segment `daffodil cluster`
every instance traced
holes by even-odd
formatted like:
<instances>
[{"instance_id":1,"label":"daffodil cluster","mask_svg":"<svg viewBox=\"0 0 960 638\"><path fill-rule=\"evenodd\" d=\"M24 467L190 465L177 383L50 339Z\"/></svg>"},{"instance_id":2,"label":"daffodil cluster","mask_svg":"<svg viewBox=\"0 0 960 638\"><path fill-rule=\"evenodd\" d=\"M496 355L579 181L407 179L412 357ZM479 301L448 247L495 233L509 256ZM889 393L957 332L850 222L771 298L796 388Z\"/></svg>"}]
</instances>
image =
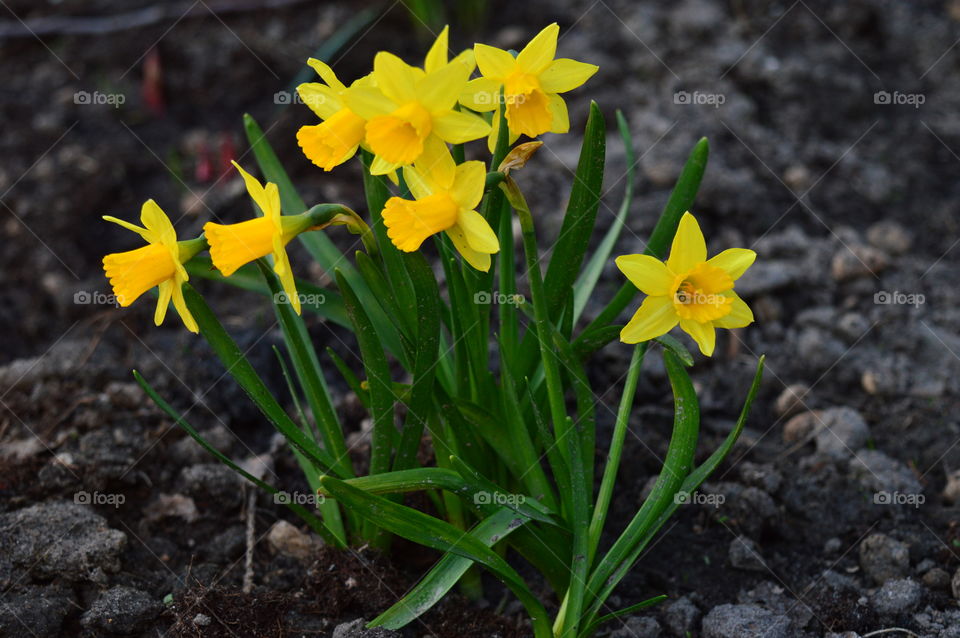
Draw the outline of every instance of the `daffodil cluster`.
<instances>
[{"instance_id":1,"label":"daffodil cluster","mask_svg":"<svg viewBox=\"0 0 960 638\"><path fill-rule=\"evenodd\" d=\"M396 630L414 621L459 582L469 594L483 593L474 565L491 570L524 605L535 638L591 638L604 623L663 599L657 596L608 614L607 599L680 503L678 495L694 492L732 449L759 386L762 358L739 420L719 449L696 466L700 404L686 368L695 362L686 345L666 335L678 325L708 357L717 350L717 329L738 329L753 323L753 313L735 288L757 256L751 249L730 248L708 258L705 238L691 209L710 152L706 139L698 141L642 253L614 259L627 281L604 305L593 295L631 210L632 185L625 189L620 215L601 242L591 242L601 204L608 132L600 106L590 103L580 155L555 242L546 251L537 241L538 209L529 205L516 173L532 162L543 141L517 141L571 129L564 94L584 84L599 69L591 64L557 56L558 24L541 29L517 54L482 43L450 57L448 28L441 32L418 66L384 50L374 56L370 73L347 83L323 60L307 60L320 80L299 85L297 94L319 120L299 128L295 139L306 158L325 173L349 161L360 162L368 221L343 204L305 204L252 117L244 121L263 182L234 161L253 212L205 222L200 237L179 238L173 223L152 199L143 204L139 226L113 217L104 218L138 234L146 245L105 256L102 264L119 303L125 307L156 287L155 324L161 324L171 302L189 331L201 334L229 374L289 445L318 500L315 509L280 499L331 547L370 546L387 551L395 535L447 553L406 596L370 623ZM656 342L677 408L663 470L626 528L613 531L607 521L644 358ZM277 351L296 416L283 407L189 280L193 274L271 296L285 350ZM598 454L596 400L586 361L617 336L634 347L606 454ZM369 416L369 435L357 438L369 453L360 475L326 377L337 370ZM363 372L328 349L329 367L300 314L306 309L353 332ZM138 374L137 381L166 414L224 463L274 495L280 491L219 453ZM536 588L549 587L559 604L552 617L510 562L516 554L543 575ZM297 238L323 272L323 282L298 280L287 249ZM347 255L320 231L340 224L360 237L364 249ZM629 167L634 149L626 118L616 113ZM427 493L430 512L404 505L404 493ZM427 245L439 253L443 279L421 251ZM624 326L619 322L640 292L645 297Z\"/></svg>"}]
</instances>

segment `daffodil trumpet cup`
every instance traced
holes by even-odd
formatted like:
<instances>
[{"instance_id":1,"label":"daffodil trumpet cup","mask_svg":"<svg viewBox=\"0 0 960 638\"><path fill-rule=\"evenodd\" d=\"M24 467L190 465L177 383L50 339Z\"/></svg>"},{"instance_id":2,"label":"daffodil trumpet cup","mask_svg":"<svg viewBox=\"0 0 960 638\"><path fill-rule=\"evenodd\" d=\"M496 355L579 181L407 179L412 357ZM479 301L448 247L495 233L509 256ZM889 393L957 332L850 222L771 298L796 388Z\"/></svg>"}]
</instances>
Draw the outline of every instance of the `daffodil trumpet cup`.
<instances>
[{"instance_id":1,"label":"daffodil trumpet cup","mask_svg":"<svg viewBox=\"0 0 960 638\"><path fill-rule=\"evenodd\" d=\"M318 178L350 161L363 172L363 203L306 205L253 117L243 119L260 178L235 162L254 212L237 222L208 221L200 238L179 240L173 223L152 199L143 205L139 225L111 217L107 219L140 236L142 245L104 257L104 270L122 306L157 288L156 325L172 303L188 331L199 334L269 426L283 435L309 486L304 494L254 475L216 449L138 373L135 378L160 409L218 459L264 490L332 547L368 546L388 553L396 536L440 552L441 558L410 591L368 624L396 630L415 621L455 587L471 598L482 595L481 569L491 572L524 606L534 638L589 638L608 623L664 600L663 591L643 591L623 609L610 609L611 595L671 518L728 455L744 426L761 381L764 358L722 347L731 332L746 345L754 316L737 283L759 256L747 249L709 250L709 234L721 223L695 205L710 149L705 138L695 145L640 255L616 252L623 228L651 226L633 206L636 158L626 115L615 112L627 168L622 204L612 220L601 211L608 127L596 102L573 116L574 127L583 129L580 155L555 239L548 248L537 236L546 215L540 194L523 188L533 170L550 171L543 149L572 128L567 99L598 71L595 65L558 56L559 26L551 23L515 54L480 43L452 56L448 28L414 64L384 50L373 57L369 74L346 82L324 61L307 60L319 80L298 85L298 95L319 120L303 127L284 145L299 146ZM627 433L636 423L636 399L646 357L661 357L673 399L673 424L651 416L645 427L671 429L662 468L649 495L623 525L607 516L615 504L624 510L621 463ZM275 349L287 391L274 395L201 294L203 286L234 286L240 294L256 293L272 309L285 346ZM733 429L699 465L700 403L687 369L708 356L720 367L732 356L753 360L757 369ZM618 381L594 388L593 354L602 347L633 349ZM337 376L363 412L362 431L352 431L330 387ZM610 436L597 437L607 393L620 392ZM337 340L356 354L347 360L326 345L330 325L338 325ZM610 298L598 284L604 272L622 287ZM412 492L425 495L414 509L404 499ZM305 255L317 268L300 270ZM594 242L599 219L607 230ZM344 225L354 239L333 229Z\"/></svg>"}]
</instances>

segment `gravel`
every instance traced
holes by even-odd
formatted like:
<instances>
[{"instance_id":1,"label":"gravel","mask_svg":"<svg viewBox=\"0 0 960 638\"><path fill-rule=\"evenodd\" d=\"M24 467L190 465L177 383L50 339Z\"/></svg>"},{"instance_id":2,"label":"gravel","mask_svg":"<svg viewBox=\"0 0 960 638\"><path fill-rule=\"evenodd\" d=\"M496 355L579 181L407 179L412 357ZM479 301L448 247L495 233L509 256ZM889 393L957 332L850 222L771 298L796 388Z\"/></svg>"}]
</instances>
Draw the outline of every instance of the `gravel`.
<instances>
[{"instance_id":1,"label":"gravel","mask_svg":"<svg viewBox=\"0 0 960 638\"><path fill-rule=\"evenodd\" d=\"M874 533L867 537L861 544L859 550L859 559L860 565L864 572L878 584L882 584L888 580L902 578L908 574L910 565L909 549L905 544L881 533Z\"/></svg>"},{"instance_id":2,"label":"gravel","mask_svg":"<svg viewBox=\"0 0 960 638\"><path fill-rule=\"evenodd\" d=\"M792 635L790 631L791 622L788 617L776 614L760 606L751 604L741 605L725 604L713 608L703 619L702 628L704 638L788 638Z\"/></svg>"}]
</instances>

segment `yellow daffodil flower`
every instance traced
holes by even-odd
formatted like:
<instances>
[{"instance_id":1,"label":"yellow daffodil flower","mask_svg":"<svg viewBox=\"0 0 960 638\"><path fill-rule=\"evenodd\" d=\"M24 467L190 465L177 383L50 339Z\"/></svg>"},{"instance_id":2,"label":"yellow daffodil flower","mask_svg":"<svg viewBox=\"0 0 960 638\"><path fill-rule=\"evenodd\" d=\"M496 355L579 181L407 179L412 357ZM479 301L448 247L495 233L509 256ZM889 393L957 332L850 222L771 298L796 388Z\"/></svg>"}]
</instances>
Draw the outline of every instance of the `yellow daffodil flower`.
<instances>
[{"instance_id":1,"label":"yellow daffodil flower","mask_svg":"<svg viewBox=\"0 0 960 638\"><path fill-rule=\"evenodd\" d=\"M118 303L124 307L131 305L142 294L156 285L159 289L159 299L155 310L154 321L157 326L162 324L171 300L188 330L197 334L198 327L185 302L181 287L189 278L183 265L205 247L203 239L178 241L175 229L167 216L152 198L143 204L141 214L142 227L111 216L104 216L103 219L119 225L140 235L149 244L134 250L106 255L103 260L103 267L113 289Z\"/></svg>"},{"instance_id":2,"label":"yellow daffodil flower","mask_svg":"<svg viewBox=\"0 0 960 638\"><path fill-rule=\"evenodd\" d=\"M285 247L294 237L309 229L310 221L307 215L281 215L281 204L277 185L271 182L264 186L235 162L232 162L243 178L249 195L262 212L264 216L238 223L226 225L210 222L204 225L204 234L210 247L211 258L215 267L225 276L231 276L239 267L272 253L274 264L273 269L278 276L289 301L299 315L301 308L292 271Z\"/></svg>"},{"instance_id":3,"label":"yellow daffodil flower","mask_svg":"<svg viewBox=\"0 0 960 638\"><path fill-rule=\"evenodd\" d=\"M470 81L459 99L460 103L475 111L494 111L494 122L488 142L492 153L496 140L495 136L500 124L499 119L498 97L502 87L506 118L512 142L521 134L534 137L546 132L565 133L570 129L566 104L560 94L581 86L598 70L598 66L565 58L555 59L559 26L555 23L546 27L525 46L515 59L508 51L479 43L474 46L476 62L483 77Z\"/></svg>"},{"instance_id":4,"label":"yellow daffodil flower","mask_svg":"<svg viewBox=\"0 0 960 638\"><path fill-rule=\"evenodd\" d=\"M490 126L482 118L475 115L454 110L458 98L466 86L472 67L458 58L448 64L439 64L442 60L438 51L428 56L429 72L409 65L393 54L381 51L375 56L373 76L376 86L351 87L345 94L346 104L357 114L367 120L365 128L365 142L376 156L370 168L371 175L387 174L399 167L412 164L420 158L428 141L434 140L461 144L489 134Z\"/></svg>"},{"instance_id":5,"label":"yellow daffodil flower","mask_svg":"<svg viewBox=\"0 0 960 638\"><path fill-rule=\"evenodd\" d=\"M445 144L437 140L429 143L417 164L403 168L404 179L415 199L410 200L394 197L387 201L382 214L388 236L397 248L406 252L416 251L428 236L445 231L458 251L473 268L485 272L489 270L491 263L490 255L499 252L499 242L488 221L475 209L482 199L487 171L481 161L470 161L456 165Z\"/></svg>"},{"instance_id":6,"label":"yellow daffodil flower","mask_svg":"<svg viewBox=\"0 0 960 638\"><path fill-rule=\"evenodd\" d=\"M352 158L364 139L366 121L344 104L343 96L347 89L328 65L318 59L310 58L307 63L318 73L324 83L315 82L298 85L297 91L304 103L323 121L319 124L302 126L297 133L297 141L306 157L319 167L328 171ZM350 86L370 86L373 82L369 75L356 81Z\"/></svg>"},{"instance_id":7,"label":"yellow daffodil flower","mask_svg":"<svg viewBox=\"0 0 960 638\"><path fill-rule=\"evenodd\" d=\"M638 310L621 332L621 341L631 344L649 340L667 333L677 324L695 340L704 355L711 356L715 346L715 328L740 328L753 322L753 312L734 291L735 282L754 262L757 253L748 249L730 248L708 260L704 237L694 216L687 212L682 218L671 247L670 255L665 263L649 255L624 255L616 259L617 266L632 283L647 296Z\"/></svg>"}]
</instances>

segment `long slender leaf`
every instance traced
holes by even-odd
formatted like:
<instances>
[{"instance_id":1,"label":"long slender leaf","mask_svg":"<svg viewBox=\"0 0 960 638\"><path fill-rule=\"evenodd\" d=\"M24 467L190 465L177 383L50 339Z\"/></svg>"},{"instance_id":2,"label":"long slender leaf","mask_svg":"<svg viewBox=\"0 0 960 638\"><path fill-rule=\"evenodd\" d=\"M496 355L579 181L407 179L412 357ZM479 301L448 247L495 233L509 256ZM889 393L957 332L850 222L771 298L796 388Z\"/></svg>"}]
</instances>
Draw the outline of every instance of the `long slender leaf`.
<instances>
[{"instance_id":1,"label":"long slender leaf","mask_svg":"<svg viewBox=\"0 0 960 638\"><path fill-rule=\"evenodd\" d=\"M279 280L268 265L262 260L258 260L257 264L274 298L274 307L283 332L284 338L299 384L303 390L320 432L324 447L337 461L336 469L338 475L346 477L353 476L342 428L333 406L319 362L302 318L297 314L290 303L281 300L282 287Z\"/></svg>"},{"instance_id":2,"label":"long slender leaf","mask_svg":"<svg viewBox=\"0 0 960 638\"><path fill-rule=\"evenodd\" d=\"M629 606L625 608L603 616L595 620L583 630L580 635L586 638L592 636L601 625L608 622L636 612L654 605L666 599L667 595L659 595Z\"/></svg>"},{"instance_id":3,"label":"long slender leaf","mask_svg":"<svg viewBox=\"0 0 960 638\"><path fill-rule=\"evenodd\" d=\"M317 469L326 472L337 472L338 461L328 452L320 447L310 438L305 435L286 413L257 374L235 342L229 335L203 299L191 285L185 283L183 290L186 303L198 324L201 335L205 338L228 372L257 406L274 427L284 435L290 444L294 446L310 460Z\"/></svg>"},{"instance_id":4,"label":"long slender leaf","mask_svg":"<svg viewBox=\"0 0 960 638\"><path fill-rule=\"evenodd\" d=\"M580 270L594 226L600 202L604 169L606 133L604 119L597 104L592 101L583 139L583 143L575 178L563 223L544 280L550 318L557 316L565 294L573 285Z\"/></svg>"},{"instance_id":5,"label":"long slender leaf","mask_svg":"<svg viewBox=\"0 0 960 638\"><path fill-rule=\"evenodd\" d=\"M443 598L463 575L475 563L468 558L448 553L399 601L369 623L368 627L382 626L388 629L400 629L427 611ZM509 509L504 508L479 523L468 534L487 547L491 547L521 527L525 520Z\"/></svg>"},{"instance_id":6,"label":"long slender leaf","mask_svg":"<svg viewBox=\"0 0 960 638\"><path fill-rule=\"evenodd\" d=\"M589 606L586 622L590 621L604 601L603 591L611 575L624 564L631 551L674 499L676 493L691 470L698 436L700 416L698 400L690 378L679 359L669 350L663 350L663 358L674 394L674 427L663 468L650 494L625 530L592 572L587 589L595 598Z\"/></svg>"},{"instance_id":7,"label":"long slender leaf","mask_svg":"<svg viewBox=\"0 0 960 638\"><path fill-rule=\"evenodd\" d=\"M138 371L134 370L133 375L138 384L157 405L164 412L180 427L199 444L222 463L233 470L258 487L271 494L281 493L278 489L246 471L207 442L191 424L161 397L149 383L142 377ZM322 520L301 505L293 502L289 499L282 499L284 505L292 511L305 522L329 544L335 547L345 547L344 543L328 529Z\"/></svg>"},{"instance_id":8,"label":"long slender leaf","mask_svg":"<svg viewBox=\"0 0 960 638\"><path fill-rule=\"evenodd\" d=\"M588 300L592 294L603 270L608 264L611 253L624 227L633 199L636 171L636 158L629 126L622 112L618 109L616 113L617 126L624 145L626 167L624 194L615 219L611 225L580 275L574 288L574 308L572 317L574 325L579 319Z\"/></svg>"},{"instance_id":9,"label":"long slender leaf","mask_svg":"<svg viewBox=\"0 0 960 638\"><path fill-rule=\"evenodd\" d=\"M332 477L327 476L321 479L325 488L339 500L375 524L397 535L412 541L443 552L449 552L478 563L486 567L504 582L525 607L532 621L536 638L552 638L545 609L512 567L482 542L445 522L413 509L367 493Z\"/></svg>"}]
</instances>

